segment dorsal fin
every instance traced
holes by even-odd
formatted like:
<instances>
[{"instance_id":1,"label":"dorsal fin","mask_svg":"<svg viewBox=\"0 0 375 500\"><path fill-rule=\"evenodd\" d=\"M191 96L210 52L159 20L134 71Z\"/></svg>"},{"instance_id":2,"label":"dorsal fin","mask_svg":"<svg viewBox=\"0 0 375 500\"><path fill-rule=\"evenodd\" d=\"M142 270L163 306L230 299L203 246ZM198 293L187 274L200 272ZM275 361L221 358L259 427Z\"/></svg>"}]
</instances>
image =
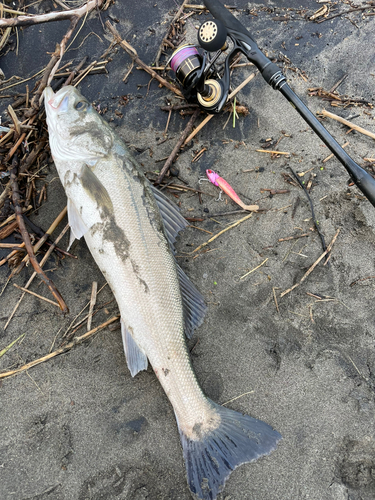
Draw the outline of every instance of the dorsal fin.
<instances>
[{"instance_id":1,"label":"dorsal fin","mask_svg":"<svg viewBox=\"0 0 375 500\"><path fill-rule=\"evenodd\" d=\"M191 282L184 272L176 262L176 267L179 279L181 295L183 304L184 324L185 333L188 338L192 337L195 328L199 327L202 323L207 309L203 297ZM188 223L166 196L152 185L151 187L161 215L169 244L173 254L175 250L174 244L178 233L186 227Z\"/></svg>"},{"instance_id":2,"label":"dorsal fin","mask_svg":"<svg viewBox=\"0 0 375 500\"><path fill-rule=\"evenodd\" d=\"M162 192L150 184L151 188L159 209L164 225L168 241L171 249L174 254L175 250L174 244L176 240L178 233L186 227L188 226L188 222L185 219L179 212L177 208L171 202Z\"/></svg>"},{"instance_id":3,"label":"dorsal fin","mask_svg":"<svg viewBox=\"0 0 375 500\"><path fill-rule=\"evenodd\" d=\"M176 262L176 267L179 279L181 295L182 296L184 320L184 329L186 336L190 339L194 333L194 329L198 327L202 324L207 308L203 297L195 287L178 264Z\"/></svg>"}]
</instances>

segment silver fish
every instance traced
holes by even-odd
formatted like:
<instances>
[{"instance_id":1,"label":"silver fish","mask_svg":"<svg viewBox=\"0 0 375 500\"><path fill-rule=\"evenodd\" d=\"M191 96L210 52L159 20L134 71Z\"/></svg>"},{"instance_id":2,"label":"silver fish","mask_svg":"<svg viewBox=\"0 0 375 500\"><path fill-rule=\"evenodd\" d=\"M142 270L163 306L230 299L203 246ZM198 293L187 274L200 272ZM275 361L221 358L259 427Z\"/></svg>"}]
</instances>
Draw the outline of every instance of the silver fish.
<instances>
[{"instance_id":1,"label":"silver fish","mask_svg":"<svg viewBox=\"0 0 375 500\"><path fill-rule=\"evenodd\" d=\"M177 235L187 224L174 205L147 180L121 140L84 97L74 87L68 86L54 93L50 87L45 89L44 95L51 151L62 183L66 190L71 239L84 237L93 257L113 291L120 310L123 341L127 363L132 376L147 368L149 360L174 409L180 434L189 486L195 499L212 500L217 497L231 471L241 464L252 461L273 451L281 436L266 423L220 406L208 399L203 393L193 371L185 341L184 335L190 338L195 328L202 323L206 308L203 298L176 262L174 256L174 244Z\"/></svg>"}]
</instances>

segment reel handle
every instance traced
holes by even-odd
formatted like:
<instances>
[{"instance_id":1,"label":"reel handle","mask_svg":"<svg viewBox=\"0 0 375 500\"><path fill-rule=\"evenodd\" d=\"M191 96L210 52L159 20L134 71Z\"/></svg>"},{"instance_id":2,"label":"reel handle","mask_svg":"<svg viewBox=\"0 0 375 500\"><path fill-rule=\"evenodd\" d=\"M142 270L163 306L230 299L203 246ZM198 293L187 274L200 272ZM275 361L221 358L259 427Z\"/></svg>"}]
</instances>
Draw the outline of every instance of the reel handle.
<instances>
[{"instance_id":1,"label":"reel handle","mask_svg":"<svg viewBox=\"0 0 375 500\"><path fill-rule=\"evenodd\" d=\"M255 45L257 43L255 41L250 34L242 24L235 17L228 9L217 0L204 0L204 4L214 17L216 19L222 22L228 29L240 32L250 38Z\"/></svg>"}]
</instances>

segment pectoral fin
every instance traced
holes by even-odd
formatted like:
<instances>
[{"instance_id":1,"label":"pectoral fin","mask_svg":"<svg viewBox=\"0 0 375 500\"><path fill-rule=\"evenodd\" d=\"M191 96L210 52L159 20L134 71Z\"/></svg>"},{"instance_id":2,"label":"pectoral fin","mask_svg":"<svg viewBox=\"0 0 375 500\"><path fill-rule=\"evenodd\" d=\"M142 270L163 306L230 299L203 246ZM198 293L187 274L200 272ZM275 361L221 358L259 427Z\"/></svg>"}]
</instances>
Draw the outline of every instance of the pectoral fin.
<instances>
[{"instance_id":1,"label":"pectoral fin","mask_svg":"<svg viewBox=\"0 0 375 500\"><path fill-rule=\"evenodd\" d=\"M130 332L126 327L122 319L121 320L121 329L125 353L128 367L132 377L134 377L139 371L146 370L148 365L148 361L147 357L141 350L133 338Z\"/></svg>"},{"instance_id":2,"label":"pectoral fin","mask_svg":"<svg viewBox=\"0 0 375 500\"><path fill-rule=\"evenodd\" d=\"M67 206L67 211L69 224L71 229L70 239L68 251L75 239L80 239L89 229L82 219L82 218L72 201L68 197Z\"/></svg>"},{"instance_id":3,"label":"pectoral fin","mask_svg":"<svg viewBox=\"0 0 375 500\"><path fill-rule=\"evenodd\" d=\"M107 213L113 214L113 205L110 197L106 188L95 174L88 165L84 165L81 170L79 177L82 186L91 199L97 203L99 209Z\"/></svg>"}]
</instances>

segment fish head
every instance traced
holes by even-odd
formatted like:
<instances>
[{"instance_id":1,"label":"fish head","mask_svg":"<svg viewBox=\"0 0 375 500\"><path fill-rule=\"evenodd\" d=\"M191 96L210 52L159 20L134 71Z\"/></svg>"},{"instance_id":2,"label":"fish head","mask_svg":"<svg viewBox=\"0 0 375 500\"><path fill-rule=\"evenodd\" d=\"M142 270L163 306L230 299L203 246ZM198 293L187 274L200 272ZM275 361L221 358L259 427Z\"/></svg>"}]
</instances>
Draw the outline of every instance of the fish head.
<instances>
[{"instance_id":1,"label":"fish head","mask_svg":"<svg viewBox=\"0 0 375 500\"><path fill-rule=\"evenodd\" d=\"M44 90L44 101L52 155L55 161L82 161L92 166L100 159L108 155L113 144L113 133L111 129L85 97L73 86L65 86L55 93L50 86Z\"/></svg>"},{"instance_id":2,"label":"fish head","mask_svg":"<svg viewBox=\"0 0 375 500\"><path fill-rule=\"evenodd\" d=\"M211 183L212 183L216 186L218 186L217 179L221 176L215 172L209 169L207 169L206 172L206 174Z\"/></svg>"}]
</instances>

